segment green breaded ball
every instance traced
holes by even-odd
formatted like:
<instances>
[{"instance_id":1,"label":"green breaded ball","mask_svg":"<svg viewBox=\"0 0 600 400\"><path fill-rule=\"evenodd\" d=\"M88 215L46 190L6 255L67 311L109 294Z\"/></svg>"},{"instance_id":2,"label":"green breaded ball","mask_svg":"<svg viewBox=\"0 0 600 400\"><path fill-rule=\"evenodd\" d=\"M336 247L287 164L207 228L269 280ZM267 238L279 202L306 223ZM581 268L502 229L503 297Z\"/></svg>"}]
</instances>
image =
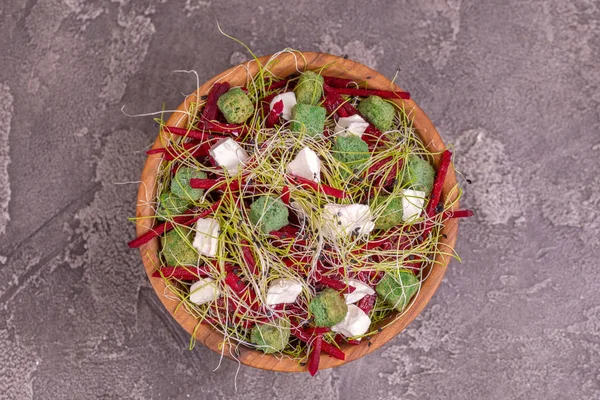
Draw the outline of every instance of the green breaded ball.
<instances>
[{"instance_id":1,"label":"green breaded ball","mask_svg":"<svg viewBox=\"0 0 600 400\"><path fill-rule=\"evenodd\" d=\"M358 107L358 111L371 123L382 132L389 131L392 127L395 114L395 108L391 103L384 101L380 96L369 96L369 97L361 101Z\"/></svg>"},{"instance_id":2,"label":"green breaded ball","mask_svg":"<svg viewBox=\"0 0 600 400\"><path fill-rule=\"evenodd\" d=\"M290 321L286 318L280 318L275 324L271 323L258 323L252 328L251 333L250 341L258 346L257 348L268 354L282 351L287 345L289 341L291 329Z\"/></svg>"},{"instance_id":3,"label":"green breaded ball","mask_svg":"<svg viewBox=\"0 0 600 400\"><path fill-rule=\"evenodd\" d=\"M345 165L347 169L342 169L341 174L343 178L348 178L355 170L359 172L368 161L370 157L368 146L362 139L355 135L349 135L347 136L337 136L331 150L332 156Z\"/></svg>"},{"instance_id":4,"label":"green breaded ball","mask_svg":"<svg viewBox=\"0 0 600 400\"><path fill-rule=\"evenodd\" d=\"M376 291L378 295L384 302L398 311L398 312L402 312L409 303L412 297L416 294L419 289L420 285L419 279L409 270L400 270L398 276L387 273L378 284L376 287Z\"/></svg>"},{"instance_id":5,"label":"green breaded ball","mask_svg":"<svg viewBox=\"0 0 600 400\"><path fill-rule=\"evenodd\" d=\"M348 307L343 296L333 289L327 288L313 298L309 305L309 310L314 319L314 325L321 327L331 327L343 321L348 311Z\"/></svg>"},{"instance_id":6,"label":"green breaded ball","mask_svg":"<svg viewBox=\"0 0 600 400\"><path fill-rule=\"evenodd\" d=\"M403 211L402 198L398 196L381 195L376 198L371 205L371 209L374 211L383 206L383 210L379 215L375 222L375 229L389 229L402 223Z\"/></svg>"},{"instance_id":7,"label":"green breaded ball","mask_svg":"<svg viewBox=\"0 0 600 400\"><path fill-rule=\"evenodd\" d=\"M415 155L409 155L403 169L403 176L402 185L415 190L425 191L427 197L432 190L435 178L435 169L429 163L429 162Z\"/></svg>"},{"instance_id":8,"label":"green breaded ball","mask_svg":"<svg viewBox=\"0 0 600 400\"><path fill-rule=\"evenodd\" d=\"M312 71L305 71L300 77L294 91L296 97L297 103L311 105L317 105L323 95L323 90L324 78L320 75Z\"/></svg>"},{"instance_id":9,"label":"green breaded ball","mask_svg":"<svg viewBox=\"0 0 600 400\"><path fill-rule=\"evenodd\" d=\"M161 251L167 266L193 266L197 265L199 255L195 248L192 247L192 243L194 239L194 234L192 229L181 227L177 227L164 235L161 239L162 249Z\"/></svg>"},{"instance_id":10,"label":"green breaded ball","mask_svg":"<svg viewBox=\"0 0 600 400\"><path fill-rule=\"evenodd\" d=\"M180 167L177 171L171 182L171 192L175 195L182 199L193 201L199 200L204 193L204 189L193 189L190 185L190 179L202 179L207 178L206 173L190 167Z\"/></svg>"},{"instance_id":11,"label":"green breaded ball","mask_svg":"<svg viewBox=\"0 0 600 400\"><path fill-rule=\"evenodd\" d=\"M228 123L239 124L244 123L254 112L254 105L246 93L239 88L233 88L228 91L219 97L217 104L219 109L223 114Z\"/></svg>"},{"instance_id":12,"label":"green breaded ball","mask_svg":"<svg viewBox=\"0 0 600 400\"><path fill-rule=\"evenodd\" d=\"M253 202L250 207L249 218L252 224L258 227L265 234L279 229L289 224L289 211L285 204L279 199L273 196L263 195Z\"/></svg>"},{"instance_id":13,"label":"green breaded ball","mask_svg":"<svg viewBox=\"0 0 600 400\"><path fill-rule=\"evenodd\" d=\"M291 115L291 124L290 129L296 133L302 133L312 137L322 134L324 128L326 116L326 110L322 107L298 103L292 108Z\"/></svg>"},{"instance_id":14,"label":"green breaded ball","mask_svg":"<svg viewBox=\"0 0 600 400\"><path fill-rule=\"evenodd\" d=\"M176 196L170 192L166 192L161 194L159 198L159 204L156 213L158 219L163 221L170 216L179 215L183 213L190 207L191 203L188 199L181 198Z\"/></svg>"}]
</instances>

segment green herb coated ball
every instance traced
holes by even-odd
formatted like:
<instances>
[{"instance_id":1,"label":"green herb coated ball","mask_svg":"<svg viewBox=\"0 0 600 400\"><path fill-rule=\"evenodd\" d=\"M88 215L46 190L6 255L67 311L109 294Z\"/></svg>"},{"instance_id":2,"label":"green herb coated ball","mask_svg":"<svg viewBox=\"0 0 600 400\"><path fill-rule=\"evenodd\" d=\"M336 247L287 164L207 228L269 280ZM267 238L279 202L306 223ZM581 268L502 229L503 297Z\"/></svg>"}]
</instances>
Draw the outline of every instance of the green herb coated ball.
<instances>
[{"instance_id":1,"label":"green herb coated ball","mask_svg":"<svg viewBox=\"0 0 600 400\"><path fill-rule=\"evenodd\" d=\"M317 105L323 95L323 90L324 78L320 75L312 71L305 71L300 77L294 90L297 102L301 104L313 105Z\"/></svg>"},{"instance_id":2,"label":"green herb coated ball","mask_svg":"<svg viewBox=\"0 0 600 400\"><path fill-rule=\"evenodd\" d=\"M331 327L343 321L348 311L348 307L343 296L333 289L327 288L313 298L309 305L309 310L313 317L315 325L321 327Z\"/></svg>"},{"instance_id":3,"label":"green herb coated ball","mask_svg":"<svg viewBox=\"0 0 600 400\"><path fill-rule=\"evenodd\" d=\"M219 97L217 104L219 109L223 114L228 123L239 124L244 123L254 112L254 106L251 100L246 93L239 88L236 87L231 89Z\"/></svg>"},{"instance_id":4,"label":"green herb coated ball","mask_svg":"<svg viewBox=\"0 0 600 400\"><path fill-rule=\"evenodd\" d=\"M435 169L429 163L429 162L415 155L409 155L403 168L403 174L402 185L414 190L424 191L427 197L432 190L435 178Z\"/></svg>"},{"instance_id":5,"label":"green herb coated ball","mask_svg":"<svg viewBox=\"0 0 600 400\"><path fill-rule=\"evenodd\" d=\"M285 204L279 199L273 196L267 195L261 196L252 203L250 207L249 218L251 223L259 228L263 233L268 234L269 232L277 230L289 224L289 211Z\"/></svg>"},{"instance_id":6,"label":"green herb coated ball","mask_svg":"<svg viewBox=\"0 0 600 400\"><path fill-rule=\"evenodd\" d=\"M346 168L341 170L341 174L343 178L347 178L352 175L356 171L360 171L368 161L370 157L368 146L362 139L355 135L350 135L346 136L337 136L331 150L332 156L346 166Z\"/></svg>"},{"instance_id":7,"label":"green herb coated ball","mask_svg":"<svg viewBox=\"0 0 600 400\"><path fill-rule=\"evenodd\" d=\"M403 211L402 198L398 196L380 195L375 199L371 205L371 208L374 213L383 206L383 211L380 212L375 222L375 229L389 229L402 223Z\"/></svg>"},{"instance_id":8,"label":"green herb coated ball","mask_svg":"<svg viewBox=\"0 0 600 400\"><path fill-rule=\"evenodd\" d=\"M182 198L176 196L171 192L166 192L161 194L159 198L159 202L156 214L159 220L163 221L170 217L182 214L190 207L191 203L188 199Z\"/></svg>"},{"instance_id":9,"label":"green herb coated ball","mask_svg":"<svg viewBox=\"0 0 600 400\"><path fill-rule=\"evenodd\" d=\"M419 279L409 270L400 270L397 275L388 273L386 274L376 287L376 291L379 297L387 304L395 309L399 312L402 312L409 303L412 297L416 294L419 289L420 285Z\"/></svg>"},{"instance_id":10,"label":"green herb coated ball","mask_svg":"<svg viewBox=\"0 0 600 400\"><path fill-rule=\"evenodd\" d=\"M259 323L252 327L250 341L255 344L256 344L258 349L268 354L280 352L287 346L290 336L290 321L286 318L282 318L273 323Z\"/></svg>"},{"instance_id":11,"label":"green herb coated ball","mask_svg":"<svg viewBox=\"0 0 600 400\"><path fill-rule=\"evenodd\" d=\"M323 133L326 116L326 110L322 107L298 103L292 108L291 115L291 122L290 127L291 131L299 134L303 133L308 136L313 137Z\"/></svg>"},{"instance_id":12,"label":"green herb coated ball","mask_svg":"<svg viewBox=\"0 0 600 400\"><path fill-rule=\"evenodd\" d=\"M191 201L196 201L200 199L204 193L204 189L193 189L190 185L190 179L203 179L208 177L205 172L189 167L180 167L177 171L171 182L171 192L178 197L184 199Z\"/></svg>"},{"instance_id":13,"label":"green herb coated ball","mask_svg":"<svg viewBox=\"0 0 600 400\"><path fill-rule=\"evenodd\" d=\"M191 229L183 227L177 227L164 235L161 239L162 248L161 253L167 266L193 266L197 265L199 255L195 248L191 247L194 239L194 231Z\"/></svg>"},{"instance_id":14,"label":"green herb coated ball","mask_svg":"<svg viewBox=\"0 0 600 400\"><path fill-rule=\"evenodd\" d=\"M361 101L358 107L358 111L371 123L382 132L388 131L392 129L395 115L395 108L391 103L384 100L378 96L369 96L369 97Z\"/></svg>"}]
</instances>

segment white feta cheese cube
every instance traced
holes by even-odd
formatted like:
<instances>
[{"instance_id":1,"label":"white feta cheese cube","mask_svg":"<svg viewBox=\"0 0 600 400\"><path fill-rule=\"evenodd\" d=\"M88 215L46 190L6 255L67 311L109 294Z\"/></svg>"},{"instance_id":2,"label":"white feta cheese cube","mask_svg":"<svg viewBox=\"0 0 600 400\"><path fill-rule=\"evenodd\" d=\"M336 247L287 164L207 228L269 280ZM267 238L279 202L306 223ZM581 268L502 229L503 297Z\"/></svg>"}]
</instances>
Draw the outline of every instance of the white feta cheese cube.
<instances>
[{"instance_id":1,"label":"white feta cheese cube","mask_svg":"<svg viewBox=\"0 0 600 400\"><path fill-rule=\"evenodd\" d=\"M299 151L295 158L288 164L286 170L288 174L292 174L312 180L318 183L320 180L320 174L321 162L316 153L308 147L305 147Z\"/></svg>"},{"instance_id":2,"label":"white feta cheese cube","mask_svg":"<svg viewBox=\"0 0 600 400\"><path fill-rule=\"evenodd\" d=\"M276 279L272 281L267 292L267 297L266 302L268 305L272 305L288 303L294 303L297 297L302 291L302 284L299 280L280 278L282 279Z\"/></svg>"},{"instance_id":3,"label":"white feta cheese cube","mask_svg":"<svg viewBox=\"0 0 600 400\"><path fill-rule=\"evenodd\" d=\"M357 136L362 138L362 135L368 127L369 123L364 120L360 115L356 114L348 117L343 117L339 118L334 129L334 133L346 132Z\"/></svg>"},{"instance_id":4,"label":"white feta cheese cube","mask_svg":"<svg viewBox=\"0 0 600 400\"><path fill-rule=\"evenodd\" d=\"M249 157L245 150L234 140L230 138L226 138L219 141L209 149L209 153L218 165L222 167L231 174L236 174L240 165L245 163Z\"/></svg>"},{"instance_id":5,"label":"white feta cheese cube","mask_svg":"<svg viewBox=\"0 0 600 400\"><path fill-rule=\"evenodd\" d=\"M296 97L294 92L285 92L275 96L270 103L270 110L272 110L275 103L283 99L283 108L282 117L286 120L291 120L291 113L292 109L297 103Z\"/></svg>"},{"instance_id":6,"label":"white feta cheese cube","mask_svg":"<svg viewBox=\"0 0 600 400\"><path fill-rule=\"evenodd\" d=\"M189 300L193 303L199 305L207 303L215 300L220 297L221 293L217 286L212 278L203 278L193 284L190 288L190 293Z\"/></svg>"},{"instance_id":7,"label":"white feta cheese cube","mask_svg":"<svg viewBox=\"0 0 600 400\"><path fill-rule=\"evenodd\" d=\"M352 293L344 294L345 299L347 304L351 304L355 303L359 301L364 297L368 295L374 295L376 291L361 281L352 279L348 279L347 282L348 285L353 287L356 289Z\"/></svg>"},{"instance_id":8,"label":"white feta cheese cube","mask_svg":"<svg viewBox=\"0 0 600 400\"><path fill-rule=\"evenodd\" d=\"M371 322L369 316L356 306L351 303L348 307L348 311L343 321L335 325L330 329L334 332L339 333L345 337L353 337L362 335L368 332Z\"/></svg>"},{"instance_id":9,"label":"white feta cheese cube","mask_svg":"<svg viewBox=\"0 0 600 400\"><path fill-rule=\"evenodd\" d=\"M418 218L421 214L423 210L425 201L425 192L421 191L408 189L405 189L401 191L403 195L402 202L403 211L402 218L405 222L409 222L414 220Z\"/></svg>"},{"instance_id":10,"label":"white feta cheese cube","mask_svg":"<svg viewBox=\"0 0 600 400\"><path fill-rule=\"evenodd\" d=\"M346 204L342 205L336 204L325 204L322 215L324 235L331 237L340 236L348 236L354 233L358 235L367 235L373 230L375 226L372 213L368 205L356 204Z\"/></svg>"},{"instance_id":11,"label":"white feta cheese cube","mask_svg":"<svg viewBox=\"0 0 600 400\"><path fill-rule=\"evenodd\" d=\"M216 256L218 245L218 240L220 229L218 221L211 218L204 218L197 221L195 228L196 233L192 244L194 248L198 250L199 253L210 257Z\"/></svg>"}]
</instances>

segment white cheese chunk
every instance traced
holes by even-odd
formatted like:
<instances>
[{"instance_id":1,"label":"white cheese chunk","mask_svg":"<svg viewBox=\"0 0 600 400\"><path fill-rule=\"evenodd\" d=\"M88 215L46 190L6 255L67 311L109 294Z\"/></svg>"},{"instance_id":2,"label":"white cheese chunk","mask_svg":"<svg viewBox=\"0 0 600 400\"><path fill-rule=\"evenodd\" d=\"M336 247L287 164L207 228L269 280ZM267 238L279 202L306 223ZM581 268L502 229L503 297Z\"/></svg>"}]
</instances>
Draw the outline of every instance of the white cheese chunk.
<instances>
[{"instance_id":1,"label":"white cheese chunk","mask_svg":"<svg viewBox=\"0 0 600 400\"><path fill-rule=\"evenodd\" d=\"M268 290L266 302L268 305L272 305L288 303L294 303L297 297L302 291L302 284L299 280L280 278L282 279L276 279L272 281Z\"/></svg>"},{"instance_id":2,"label":"white cheese chunk","mask_svg":"<svg viewBox=\"0 0 600 400\"><path fill-rule=\"evenodd\" d=\"M282 117L286 120L291 120L291 113L292 109L297 103L296 97L294 92L285 92L274 97L270 103L270 110L272 110L275 103L283 99L283 108Z\"/></svg>"},{"instance_id":3,"label":"white cheese chunk","mask_svg":"<svg viewBox=\"0 0 600 400\"><path fill-rule=\"evenodd\" d=\"M214 159L217 164L225 169L231 174L237 173L239 165L245 163L249 157L245 150L234 140L230 138L226 138L221 140L211 147L209 151L210 156Z\"/></svg>"},{"instance_id":4,"label":"white cheese chunk","mask_svg":"<svg viewBox=\"0 0 600 400\"><path fill-rule=\"evenodd\" d=\"M368 205L356 204L347 204L343 205L335 204L326 204L322 213L323 221L323 231L326 236L334 237L338 235L344 236L348 236L354 233L358 235L364 235L368 234L374 229L375 225L373 221L373 216Z\"/></svg>"},{"instance_id":5,"label":"white cheese chunk","mask_svg":"<svg viewBox=\"0 0 600 400\"><path fill-rule=\"evenodd\" d=\"M219 223L215 219L209 218L204 218L197 221L195 228L196 233L192 244L194 248L198 250L199 253L213 258L216 255L218 247L218 240L220 229Z\"/></svg>"},{"instance_id":6,"label":"white cheese chunk","mask_svg":"<svg viewBox=\"0 0 600 400\"><path fill-rule=\"evenodd\" d=\"M308 147L305 147L299 151L295 158L288 164L286 169L287 173L295 175L318 182L320 181L320 174L321 162L316 153Z\"/></svg>"},{"instance_id":7,"label":"white cheese chunk","mask_svg":"<svg viewBox=\"0 0 600 400\"><path fill-rule=\"evenodd\" d=\"M207 303L217 299L221 294L217 286L212 278L204 278L194 283L190 288L190 293L189 300L193 303L199 305Z\"/></svg>"},{"instance_id":8,"label":"white cheese chunk","mask_svg":"<svg viewBox=\"0 0 600 400\"><path fill-rule=\"evenodd\" d=\"M363 335L368 331L371 323L369 316L356 306L351 303L348 307L348 311L343 321L335 325L331 329L332 331L340 334L346 337L351 337Z\"/></svg>"},{"instance_id":9,"label":"white cheese chunk","mask_svg":"<svg viewBox=\"0 0 600 400\"><path fill-rule=\"evenodd\" d=\"M421 191L413 190L409 189L405 189L401 191L403 195L402 202L403 211L402 218L405 222L409 222L414 220L418 218L421 214L423 210L425 201L425 192Z\"/></svg>"},{"instance_id":10,"label":"white cheese chunk","mask_svg":"<svg viewBox=\"0 0 600 400\"><path fill-rule=\"evenodd\" d=\"M375 292L372 288L360 281L352 279L348 279L347 282L348 285L353 287L356 289L352 293L344 294L345 299L347 304L351 304L355 303L359 301L364 297L368 295L374 295Z\"/></svg>"},{"instance_id":11,"label":"white cheese chunk","mask_svg":"<svg viewBox=\"0 0 600 400\"><path fill-rule=\"evenodd\" d=\"M346 132L357 136L362 138L362 135L368 127L369 123L364 120L360 115L356 114L348 117L343 117L339 118L334 129L334 133Z\"/></svg>"}]
</instances>

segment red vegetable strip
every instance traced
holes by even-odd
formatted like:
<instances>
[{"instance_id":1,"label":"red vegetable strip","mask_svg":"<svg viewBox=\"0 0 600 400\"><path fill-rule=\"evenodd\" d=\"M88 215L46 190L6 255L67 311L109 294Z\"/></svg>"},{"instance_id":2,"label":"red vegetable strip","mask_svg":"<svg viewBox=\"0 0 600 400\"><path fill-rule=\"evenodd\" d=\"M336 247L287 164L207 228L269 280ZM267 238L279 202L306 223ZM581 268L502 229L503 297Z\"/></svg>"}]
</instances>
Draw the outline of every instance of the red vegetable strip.
<instances>
[{"instance_id":1,"label":"red vegetable strip","mask_svg":"<svg viewBox=\"0 0 600 400\"><path fill-rule=\"evenodd\" d=\"M350 85L354 86L359 85L359 83L353 80L349 79L339 78L337 77L323 76L324 80L324 82L332 87L341 88L346 88Z\"/></svg>"},{"instance_id":2,"label":"red vegetable strip","mask_svg":"<svg viewBox=\"0 0 600 400\"><path fill-rule=\"evenodd\" d=\"M341 117L347 117L351 115L345 106L345 102L343 98L331 87L325 82L323 86L326 100L324 104L328 113L338 112L336 113Z\"/></svg>"},{"instance_id":3,"label":"red vegetable strip","mask_svg":"<svg viewBox=\"0 0 600 400\"><path fill-rule=\"evenodd\" d=\"M308 186L317 192L323 193L327 195L341 199L348 197L344 190L334 188L330 186L324 184L320 184L309 179L295 175L290 175L291 179L300 185L304 185Z\"/></svg>"},{"instance_id":4,"label":"red vegetable strip","mask_svg":"<svg viewBox=\"0 0 600 400\"><path fill-rule=\"evenodd\" d=\"M273 107L267 116L266 123L266 127L268 128L272 128L278 122L281 115L283 111L283 100L278 100L273 106Z\"/></svg>"},{"instance_id":5,"label":"red vegetable strip","mask_svg":"<svg viewBox=\"0 0 600 400\"><path fill-rule=\"evenodd\" d=\"M339 87L335 89L339 94L343 94L345 95L367 97L373 95L378 96L382 98L393 99L410 99L410 93L406 92L398 92L373 89L343 88Z\"/></svg>"},{"instance_id":6,"label":"red vegetable strip","mask_svg":"<svg viewBox=\"0 0 600 400\"><path fill-rule=\"evenodd\" d=\"M200 279L200 277L207 277L207 272L199 268L193 267L185 267L179 266L177 267L163 267L159 270L154 272L151 276L156 277L172 278L187 281L195 281Z\"/></svg>"},{"instance_id":7,"label":"red vegetable strip","mask_svg":"<svg viewBox=\"0 0 600 400\"><path fill-rule=\"evenodd\" d=\"M205 141L209 139L214 139L219 138L217 139L226 138L223 136L213 134L203 131L190 129L190 130L182 128L166 126L162 129L165 132L180 136L184 136L202 141Z\"/></svg>"},{"instance_id":8,"label":"red vegetable strip","mask_svg":"<svg viewBox=\"0 0 600 400\"><path fill-rule=\"evenodd\" d=\"M243 294L246 287L243 282L238 275L232 271L227 274L225 278L225 282L233 291L239 295Z\"/></svg>"},{"instance_id":9,"label":"red vegetable strip","mask_svg":"<svg viewBox=\"0 0 600 400\"><path fill-rule=\"evenodd\" d=\"M248 268L253 275L257 275L258 271L255 259L251 249L247 240L245 240L245 239L241 241L242 249L242 255L245 263Z\"/></svg>"},{"instance_id":10,"label":"red vegetable strip","mask_svg":"<svg viewBox=\"0 0 600 400\"><path fill-rule=\"evenodd\" d=\"M320 360L320 356L323 340L322 335L317 335L315 339L313 340L312 345L311 351L309 355L308 366L308 370L311 376L314 376L318 371Z\"/></svg>"},{"instance_id":11,"label":"red vegetable strip","mask_svg":"<svg viewBox=\"0 0 600 400\"><path fill-rule=\"evenodd\" d=\"M374 306L376 301L377 295L367 295L361 299L356 305L360 309L368 315L372 310Z\"/></svg>"},{"instance_id":12,"label":"red vegetable strip","mask_svg":"<svg viewBox=\"0 0 600 400\"><path fill-rule=\"evenodd\" d=\"M456 218L461 218L472 217L474 214L472 210L458 210L456 211L444 211L443 215L445 219Z\"/></svg>"},{"instance_id":13,"label":"red vegetable strip","mask_svg":"<svg viewBox=\"0 0 600 400\"><path fill-rule=\"evenodd\" d=\"M147 155L163 153L166 151L166 148L157 148L153 149L150 149L146 151L146 153Z\"/></svg>"},{"instance_id":14,"label":"red vegetable strip","mask_svg":"<svg viewBox=\"0 0 600 400\"><path fill-rule=\"evenodd\" d=\"M207 100L203 111L202 116L208 120L212 120L216 119L219 110L217 104L218 98L223 94L229 90L230 85L227 81L223 83L215 83L209 92Z\"/></svg>"},{"instance_id":15,"label":"red vegetable strip","mask_svg":"<svg viewBox=\"0 0 600 400\"><path fill-rule=\"evenodd\" d=\"M160 224L139 237L129 242L128 245L131 248L137 248L148 242L155 237L157 237L173 229L177 224L188 226L194 223L199 219L204 217L215 211L220 204L220 201L216 201L213 205L196 216L185 215L174 217L173 221L169 221ZM198 208L193 208L187 211L194 213L198 211Z\"/></svg>"},{"instance_id":16,"label":"red vegetable strip","mask_svg":"<svg viewBox=\"0 0 600 400\"><path fill-rule=\"evenodd\" d=\"M288 186L286 185L285 185L282 190L282 195L281 200L282 200L284 204L289 205L290 201L290 190Z\"/></svg>"},{"instance_id":17,"label":"red vegetable strip","mask_svg":"<svg viewBox=\"0 0 600 400\"><path fill-rule=\"evenodd\" d=\"M341 360L345 360L345 355L343 351L323 340L321 350L326 353L333 357ZM301 329L297 327L292 328L292 334L300 340L305 343L310 342L311 336L309 335Z\"/></svg>"},{"instance_id":18,"label":"red vegetable strip","mask_svg":"<svg viewBox=\"0 0 600 400\"><path fill-rule=\"evenodd\" d=\"M224 179L198 178L191 178L190 181L190 187L196 189L207 189L224 190L228 189L232 191L240 190L240 185L239 181L235 181L229 182Z\"/></svg>"},{"instance_id":19,"label":"red vegetable strip","mask_svg":"<svg viewBox=\"0 0 600 400\"><path fill-rule=\"evenodd\" d=\"M428 216L432 216L438 203L440 202L441 198L441 194L444 181L452 158L452 154L449 150L445 150L442 154L441 160L439 166L431 193L430 197L429 202L426 209L426 213Z\"/></svg>"},{"instance_id":20,"label":"red vegetable strip","mask_svg":"<svg viewBox=\"0 0 600 400\"><path fill-rule=\"evenodd\" d=\"M286 80L276 81L278 82L273 82L268 85L267 85L265 89L269 91L274 90L280 89L286 86L288 82L287 78Z\"/></svg>"},{"instance_id":21,"label":"red vegetable strip","mask_svg":"<svg viewBox=\"0 0 600 400\"><path fill-rule=\"evenodd\" d=\"M307 327L309 328L305 328L305 332L309 335L315 335L322 334L330 332L331 329L327 327Z\"/></svg>"}]
</instances>

